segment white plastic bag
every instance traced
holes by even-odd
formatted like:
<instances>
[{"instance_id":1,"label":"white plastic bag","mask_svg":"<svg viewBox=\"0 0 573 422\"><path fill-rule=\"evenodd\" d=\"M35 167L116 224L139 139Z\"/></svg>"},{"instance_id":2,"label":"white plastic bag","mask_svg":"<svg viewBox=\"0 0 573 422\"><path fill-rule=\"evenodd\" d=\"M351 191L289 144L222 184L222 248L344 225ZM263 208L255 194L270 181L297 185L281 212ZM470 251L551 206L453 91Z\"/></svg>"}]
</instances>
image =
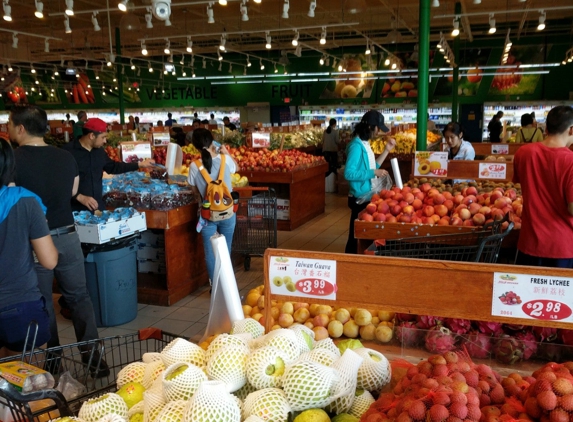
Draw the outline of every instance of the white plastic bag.
<instances>
[{"instance_id":1,"label":"white plastic bag","mask_svg":"<svg viewBox=\"0 0 573 422\"><path fill-rule=\"evenodd\" d=\"M356 198L356 203L361 204L369 202L374 194L378 193L382 190L387 189L391 189L393 185L392 177L388 174L384 175L386 176L380 177L376 177L373 181L371 190L365 194L361 196Z\"/></svg>"}]
</instances>

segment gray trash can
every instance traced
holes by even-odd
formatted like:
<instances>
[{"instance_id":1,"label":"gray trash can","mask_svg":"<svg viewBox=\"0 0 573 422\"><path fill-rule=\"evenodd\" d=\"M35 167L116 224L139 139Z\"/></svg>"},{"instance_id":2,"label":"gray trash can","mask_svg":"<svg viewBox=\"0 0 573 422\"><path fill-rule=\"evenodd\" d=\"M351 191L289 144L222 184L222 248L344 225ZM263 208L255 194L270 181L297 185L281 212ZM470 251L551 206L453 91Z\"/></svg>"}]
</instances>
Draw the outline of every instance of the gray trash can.
<instances>
[{"instance_id":1,"label":"gray trash can","mask_svg":"<svg viewBox=\"0 0 573 422\"><path fill-rule=\"evenodd\" d=\"M88 290L93 304L96 318L97 327L106 327L124 324L136 318L137 314L137 278L136 241L134 236L111 243L96 246L92 245L85 259L85 270Z\"/></svg>"}]
</instances>

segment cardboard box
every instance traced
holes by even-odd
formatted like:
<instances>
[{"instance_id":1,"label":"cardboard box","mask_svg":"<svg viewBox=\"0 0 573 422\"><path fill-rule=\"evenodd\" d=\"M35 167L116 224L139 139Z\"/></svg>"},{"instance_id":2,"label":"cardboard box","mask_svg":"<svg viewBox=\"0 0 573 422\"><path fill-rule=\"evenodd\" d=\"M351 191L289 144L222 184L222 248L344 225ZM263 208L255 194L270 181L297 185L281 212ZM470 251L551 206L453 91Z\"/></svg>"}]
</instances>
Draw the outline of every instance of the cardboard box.
<instances>
[{"instance_id":1,"label":"cardboard box","mask_svg":"<svg viewBox=\"0 0 573 422\"><path fill-rule=\"evenodd\" d=\"M34 384L43 385L43 389L53 388L54 384L54 378L50 373L27 363L20 361L12 361L8 362L0 363L0 376L6 380L11 384L19 391L26 393L34 390Z\"/></svg>"},{"instance_id":2,"label":"cardboard box","mask_svg":"<svg viewBox=\"0 0 573 422\"><path fill-rule=\"evenodd\" d=\"M148 246L139 246L137 253L137 259L148 260L156 260L161 261L165 264L165 250L164 248Z\"/></svg>"},{"instance_id":3,"label":"cardboard box","mask_svg":"<svg viewBox=\"0 0 573 422\"><path fill-rule=\"evenodd\" d=\"M277 198L277 219L280 220L289 220L290 218L290 200L287 199Z\"/></svg>"},{"instance_id":4,"label":"cardboard box","mask_svg":"<svg viewBox=\"0 0 573 422\"><path fill-rule=\"evenodd\" d=\"M164 248L165 244L165 236L163 231L157 233L151 230L147 230L141 233L141 238L139 241L139 246L147 246L160 247Z\"/></svg>"},{"instance_id":5,"label":"cardboard box","mask_svg":"<svg viewBox=\"0 0 573 422\"><path fill-rule=\"evenodd\" d=\"M138 259L138 272L141 273L164 274L166 274L166 268L165 261L161 262L157 260L143 260Z\"/></svg>"},{"instance_id":6,"label":"cardboard box","mask_svg":"<svg viewBox=\"0 0 573 422\"><path fill-rule=\"evenodd\" d=\"M145 213L143 212L134 215L130 218L114 222L95 224L80 225L76 223L76 228L81 242L84 243L101 244L106 243L112 240L118 239L140 232L147 230Z\"/></svg>"}]
</instances>

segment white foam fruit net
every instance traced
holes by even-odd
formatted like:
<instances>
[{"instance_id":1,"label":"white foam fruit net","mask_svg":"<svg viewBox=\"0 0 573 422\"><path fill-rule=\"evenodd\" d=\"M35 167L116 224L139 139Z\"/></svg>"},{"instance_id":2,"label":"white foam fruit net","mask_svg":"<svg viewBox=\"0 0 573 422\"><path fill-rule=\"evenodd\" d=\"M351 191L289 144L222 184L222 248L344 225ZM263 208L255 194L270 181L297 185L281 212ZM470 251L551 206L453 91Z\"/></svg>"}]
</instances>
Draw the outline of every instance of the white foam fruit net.
<instances>
[{"instance_id":1,"label":"white foam fruit net","mask_svg":"<svg viewBox=\"0 0 573 422\"><path fill-rule=\"evenodd\" d=\"M359 348L353 350L364 359L358 371L357 382L357 388L372 391L379 391L384 386L390 382L391 374L391 367L387 358L381 353L372 349L366 348Z\"/></svg>"},{"instance_id":2,"label":"white foam fruit net","mask_svg":"<svg viewBox=\"0 0 573 422\"><path fill-rule=\"evenodd\" d=\"M164 390L163 385L163 373L162 371L153 382L149 389L145 390L148 391L152 391L163 394Z\"/></svg>"},{"instance_id":3,"label":"white foam fruit net","mask_svg":"<svg viewBox=\"0 0 573 422\"><path fill-rule=\"evenodd\" d=\"M300 361L288 366L283 377L283 389L291 406L292 410L299 411L315 408L321 408L327 405L334 399L332 395L334 388L339 380L339 374L335 369L309 361Z\"/></svg>"},{"instance_id":4,"label":"white foam fruit net","mask_svg":"<svg viewBox=\"0 0 573 422\"><path fill-rule=\"evenodd\" d=\"M295 334L292 330L286 329L277 329L268 333L262 338L263 342L260 346L273 346L285 352L288 358L287 364L295 361L300 356L300 348Z\"/></svg>"},{"instance_id":5,"label":"white foam fruit net","mask_svg":"<svg viewBox=\"0 0 573 422\"><path fill-rule=\"evenodd\" d=\"M128 419L130 418L136 414L140 413L143 414L144 410L144 400L141 400L141 401L132 406L128 411Z\"/></svg>"},{"instance_id":6,"label":"white foam fruit net","mask_svg":"<svg viewBox=\"0 0 573 422\"><path fill-rule=\"evenodd\" d=\"M255 391L257 391L257 389L253 386L247 381L243 387L242 387L238 390L234 392L232 394L241 400L247 399L245 398L251 393Z\"/></svg>"},{"instance_id":7,"label":"white foam fruit net","mask_svg":"<svg viewBox=\"0 0 573 422\"><path fill-rule=\"evenodd\" d=\"M119 390L122 386L131 382L135 382L142 383L145 371L146 363L140 362L134 362L124 367L118 374L117 377L117 386Z\"/></svg>"},{"instance_id":8,"label":"white foam fruit net","mask_svg":"<svg viewBox=\"0 0 573 422\"><path fill-rule=\"evenodd\" d=\"M161 422L179 422L183 419L183 415L188 403L186 400L176 400L170 402L166 404L156 417L156 421Z\"/></svg>"},{"instance_id":9,"label":"white foam fruit net","mask_svg":"<svg viewBox=\"0 0 573 422\"><path fill-rule=\"evenodd\" d=\"M299 354L307 352L313 349L314 345L315 334L312 330L305 326L297 323L290 326L288 329L295 332L296 338L300 349Z\"/></svg>"},{"instance_id":10,"label":"white foam fruit net","mask_svg":"<svg viewBox=\"0 0 573 422\"><path fill-rule=\"evenodd\" d=\"M372 395L369 391L360 389L356 391L354 400L352 405L348 411L348 413L360 419L362 415L366 412L375 401L374 397Z\"/></svg>"},{"instance_id":11,"label":"white foam fruit net","mask_svg":"<svg viewBox=\"0 0 573 422\"><path fill-rule=\"evenodd\" d=\"M363 358L352 350L351 349L347 349L342 356L333 363L332 367L338 370L340 374L340 380L337 384L335 391L335 394L339 396L336 400L332 401L326 408L327 411L337 414L347 412L352 405L355 398L355 394L357 382L356 380L359 368L363 362Z\"/></svg>"},{"instance_id":12,"label":"white foam fruit net","mask_svg":"<svg viewBox=\"0 0 573 422\"><path fill-rule=\"evenodd\" d=\"M245 318L245 319L233 322L230 334L246 333L250 333L254 339L260 337L264 334L264 327L257 321L251 318Z\"/></svg>"},{"instance_id":13,"label":"white foam fruit net","mask_svg":"<svg viewBox=\"0 0 573 422\"><path fill-rule=\"evenodd\" d=\"M197 345L182 338L176 338L167 345L161 352L161 357L165 365L168 366L177 362L184 362L191 363L201 368L205 366L206 359L205 358L205 351Z\"/></svg>"},{"instance_id":14,"label":"white foam fruit net","mask_svg":"<svg viewBox=\"0 0 573 422\"><path fill-rule=\"evenodd\" d=\"M165 405L165 399L163 394L155 391L144 391L144 422L155 422L157 416L161 411Z\"/></svg>"},{"instance_id":15,"label":"white foam fruit net","mask_svg":"<svg viewBox=\"0 0 573 422\"><path fill-rule=\"evenodd\" d=\"M111 415L107 415L99 419L97 422L125 422L128 420L127 419L115 414L109 414Z\"/></svg>"},{"instance_id":16,"label":"white foam fruit net","mask_svg":"<svg viewBox=\"0 0 573 422\"><path fill-rule=\"evenodd\" d=\"M315 342L313 351L315 349L325 349L329 350L334 353L337 357L340 357L340 352L338 348L331 338L329 337L322 340Z\"/></svg>"},{"instance_id":17,"label":"white foam fruit net","mask_svg":"<svg viewBox=\"0 0 573 422\"><path fill-rule=\"evenodd\" d=\"M233 392L244 386L247 381L246 368L246 361L249 354L249 349L245 346L236 346L232 345L222 347L216 352L208 362L206 372L209 379L222 381L227 386L226 391Z\"/></svg>"},{"instance_id":18,"label":"white foam fruit net","mask_svg":"<svg viewBox=\"0 0 573 422\"><path fill-rule=\"evenodd\" d=\"M65 417L68 419L66 419L67 421L84 422L86 422L81 419L76 417L71 416L69 417ZM59 422L63 420L63 418L59 417L54 419L49 420L49 422Z\"/></svg>"},{"instance_id":19,"label":"white foam fruit net","mask_svg":"<svg viewBox=\"0 0 573 422\"><path fill-rule=\"evenodd\" d=\"M144 375L141 383L147 390L151 387L153 383L158 377L165 369L165 364L160 360L150 362L146 365Z\"/></svg>"},{"instance_id":20,"label":"white foam fruit net","mask_svg":"<svg viewBox=\"0 0 573 422\"><path fill-rule=\"evenodd\" d=\"M250 416L243 421L245 422L265 422L264 420L256 416L252 415Z\"/></svg>"},{"instance_id":21,"label":"white foam fruit net","mask_svg":"<svg viewBox=\"0 0 573 422\"><path fill-rule=\"evenodd\" d=\"M87 422L96 422L103 417L110 414L115 414L125 418L127 417L128 411L127 405L121 396L114 393L108 393L85 402L84 402L77 416Z\"/></svg>"},{"instance_id":22,"label":"white foam fruit net","mask_svg":"<svg viewBox=\"0 0 573 422\"><path fill-rule=\"evenodd\" d=\"M241 410L234 397L225 391L226 387L224 383L220 381L204 381L197 391L192 397L184 413L183 422L241 422Z\"/></svg>"},{"instance_id":23,"label":"white foam fruit net","mask_svg":"<svg viewBox=\"0 0 573 422\"><path fill-rule=\"evenodd\" d=\"M246 371L248 382L257 389L276 387L282 387L282 379L288 357L284 351L272 346L263 346L248 355L246 362Z\"/></svg>"},{"instance_id":24,"label":"white foam fruit net","mask_svg":"<svg viewBox=\"0 0 573 422\"><path fill-rule=\"evenodd\" d=\"M291 408L283 390L276 388L266 388L249 394L244 403L242 417L246 419L251 416L255 416L267 422L287 422Z\"/></svg>"},{"instance_id":25,"label":"white foam fruit net","mask_svg":"<svg viewBox=\"0 0 573 422\"><path fill-rule=\"evenodd\" d=\"M242 337L226 334L221 334L216 337L212 341L207 349L206 354L206 360L207 362L211 359L215 352L219 350L222 347L231 345L238 346L243 346L248 348L248 342Z\"/></svg>"},{"instance_id":26,"label":"white foam fruit net","mask_svg":"<svg viewBox=\"0 0 573 422\"><path fill-rule=\"evenodd\" d=\"M326 366L331 366L336 360L341 358L331 351L327 349L322 348L316 349L316 348L308 352L301 354L298 360L301 361L311 361L319 363Z\"/></svg>"},{"instance_id":27,"label":"white foam fruit net","mask_svg":"<svg viewBox=\"0 0 573 422\"><path fill-rule=\"evenodd\" d=\"M195 392L201 383L207 380L207 377L202 369L192 364L181 362L179 363L174 363L165 370L162 375L163 392L167 401L188 400Z\"/></svg>"},{"instance_id":28,"label":"white foam fruit net","mask_svg":"<svg viewBox=\"0 0 573 422\"><path fill-rule=\"evenodd\" d=\"M142 362L146 363L150 363L156 361L162 361L161 354L157 352L147 352L142 355Z\"/></svg>"}]
</instances>

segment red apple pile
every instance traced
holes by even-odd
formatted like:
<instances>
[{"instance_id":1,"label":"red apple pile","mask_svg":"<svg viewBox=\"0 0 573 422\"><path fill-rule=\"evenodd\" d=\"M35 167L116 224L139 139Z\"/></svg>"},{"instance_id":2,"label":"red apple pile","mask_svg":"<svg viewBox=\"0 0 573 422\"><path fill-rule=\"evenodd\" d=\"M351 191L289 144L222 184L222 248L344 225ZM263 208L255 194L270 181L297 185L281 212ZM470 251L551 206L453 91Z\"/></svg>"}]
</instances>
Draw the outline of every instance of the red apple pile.
<instances>
[{"instance_id":1,"label":"red apple pile","mask_svg":"<svg viewBox=\"0 0 573 422\"><path fill-rule=\"evenodd\" d=\"M320 156L314 156L295 149L285 150L281 151L277 150L271 150L264 148L249 148L242 146L238 148L227 147L227 149L237 162L241 170L269 172L289 172L295 169L301 169L311 167L323 163L324 159Z\"/></svg>"},{"instance_id":2,"label":"red apple pile","mask_svg":"<svg viewBox=\"0 0 573 422\"><path fill-rule=\"evenodd\" d=\"M513 188L506 189L499 187L490 192L478 193L476 186L465 187L459 194L453 194L447 191L441 192L429 183L424 183L419 187L413 188L406 186L401 189L396 187L389 190L383 190L372 197L370 202L358 216L358 220L380 222L426 224L448 226L482 226L487 223L502 219L506 213L510 213L516 229L521 228L522 199Z\"/></svg>"}]
</instances>

